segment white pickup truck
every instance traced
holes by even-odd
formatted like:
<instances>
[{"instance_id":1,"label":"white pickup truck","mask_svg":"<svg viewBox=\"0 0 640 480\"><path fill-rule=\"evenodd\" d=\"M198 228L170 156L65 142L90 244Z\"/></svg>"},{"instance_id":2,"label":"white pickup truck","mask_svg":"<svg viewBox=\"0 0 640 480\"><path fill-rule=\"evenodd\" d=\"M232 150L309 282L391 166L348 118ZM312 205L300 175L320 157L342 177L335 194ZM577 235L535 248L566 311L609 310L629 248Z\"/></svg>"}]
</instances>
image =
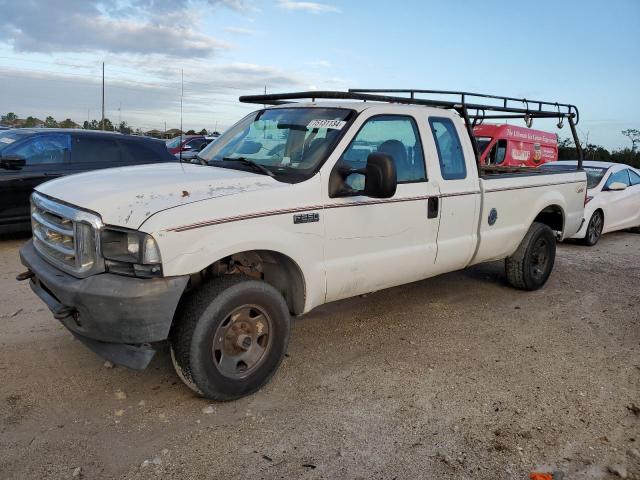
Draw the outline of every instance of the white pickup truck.
<instances>
[{"instance_id":1,"label":"white pickup truck","mask_svg":"<svg viewBox=\"0 0 640 480\"><path fill-rule=\"evenodd\" d=\"M146 367L154 353L153 343L169 340L175 369L185 384L203 396L219 400L234 399L258 390L273 375L287 350L291 315L301 315L321 304L435 276L483 262L505 259L507 281L517 289L534 290L545 284L554 266L556 240L573 236L582 224L586 187L585 171L479 171L465 103L447 104L345 92L305 92L311 102L293 103L302 93L240 98L248 102L273 104L247 115L199 154L203 165L169 164L110 169L61 178L38 186L32 197L33 238L21 250L21 260L28 270L17 278L26 281L65 326L92 350L115 363L141 369ZM531 115L519 109L498 110ZM572 121L573 112L562 115Z\"/></svg>"}]
</instances>

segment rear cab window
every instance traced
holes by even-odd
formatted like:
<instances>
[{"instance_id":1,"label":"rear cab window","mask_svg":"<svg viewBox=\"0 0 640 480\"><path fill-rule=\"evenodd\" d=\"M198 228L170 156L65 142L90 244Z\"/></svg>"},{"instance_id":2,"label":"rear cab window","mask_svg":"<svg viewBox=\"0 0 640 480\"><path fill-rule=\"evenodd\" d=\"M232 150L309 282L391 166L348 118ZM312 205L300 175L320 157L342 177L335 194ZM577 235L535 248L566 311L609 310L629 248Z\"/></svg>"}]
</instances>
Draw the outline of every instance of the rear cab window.
<instances>
[{"instance_id":1,"label":"rear cab window","mask_svg":"<svg viewBox=\"0 0 640 480\"><path fill-rule=\"evenodd\" d=\"M466 164L463 150L455 125L451 119L442 117L430 117L429 122L430 128L436 145L442 178L446 180L452 180L465 179L467 176Z\"/></svg>"},{"instance_id":2,"label":"rear cab window","mask_svg":"<svg viewBox=\"0 0 640 480\"><path fill-rule=\"evenodd\" d=\"M155 163L163 160L167 160L166 156L161 155L158 151L153 148L154 146L149 142L142 140L137 141L125 139L120 139L119 141L122 148L122 160L127 163L134 164Z\"/></svg>"},{"instance_id":3,"label":"rear cab window","mask_svg":"<svg viewBox=\"0 0 640 480\"><path fill-rule=\"evenodd\" d=\"M104 137L79 135L74 138L73 145L73 150L72 163L99 163L107 165L121 162L121 154L119 145L114 138L110 138Z\"/></svg>"}]
</instances>

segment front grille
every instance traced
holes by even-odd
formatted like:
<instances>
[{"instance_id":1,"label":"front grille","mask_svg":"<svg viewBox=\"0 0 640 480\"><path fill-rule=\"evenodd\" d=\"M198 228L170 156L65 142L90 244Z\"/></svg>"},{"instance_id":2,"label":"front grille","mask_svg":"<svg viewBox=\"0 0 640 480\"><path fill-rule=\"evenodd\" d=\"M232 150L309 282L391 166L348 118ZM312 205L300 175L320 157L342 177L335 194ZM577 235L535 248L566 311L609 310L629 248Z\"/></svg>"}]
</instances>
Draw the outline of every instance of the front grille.
<instances>
[{"instance_id":1,"label":"front grille","mask_svg":"<svg viewBox=\"0 0 640 480\"><path fill-rule=\"evenodd\" d=\"M99 233L102 226L100 218L96 215L52 200L37 193L33 193L31 201L31 218L34 246L44 259L64 271L78 277L85 277L103 270L103 266L99 254Z\"/></svg>"}]
</instances>

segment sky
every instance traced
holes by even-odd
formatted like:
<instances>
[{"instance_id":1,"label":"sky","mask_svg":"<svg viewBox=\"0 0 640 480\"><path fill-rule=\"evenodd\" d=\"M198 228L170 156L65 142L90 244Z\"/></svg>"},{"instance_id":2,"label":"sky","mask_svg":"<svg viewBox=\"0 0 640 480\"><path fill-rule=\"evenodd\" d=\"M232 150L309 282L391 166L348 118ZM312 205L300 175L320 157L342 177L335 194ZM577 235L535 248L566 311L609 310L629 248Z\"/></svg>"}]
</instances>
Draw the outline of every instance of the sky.
<instances>
[{"instance_id":1,"label":"sky","mask_svg":"<svg viewBox=\"0 0 640 480\"><path fill-rule=\"evenodd\" d=\"M256 107L237 102L239 95L318 89L377 88L413 88L469 91L574 104L580 109L579 135L582 141L615 149L631 145L621 132L625 128L640 128L640 34L640 0L579 0L522 2L498 0L408 1L187 0L0 0L0 114L14 112L22 118L31 115L43 119L49 114L58 120L70 118L77 122L100 118L102 61L105 65L105 116L147 130L180 127L181 74L184 74L183 129L223 130ZM570 137L568 126L559 131L552 120L535 120L533 127Z\"/></svg>"}]
</instances>

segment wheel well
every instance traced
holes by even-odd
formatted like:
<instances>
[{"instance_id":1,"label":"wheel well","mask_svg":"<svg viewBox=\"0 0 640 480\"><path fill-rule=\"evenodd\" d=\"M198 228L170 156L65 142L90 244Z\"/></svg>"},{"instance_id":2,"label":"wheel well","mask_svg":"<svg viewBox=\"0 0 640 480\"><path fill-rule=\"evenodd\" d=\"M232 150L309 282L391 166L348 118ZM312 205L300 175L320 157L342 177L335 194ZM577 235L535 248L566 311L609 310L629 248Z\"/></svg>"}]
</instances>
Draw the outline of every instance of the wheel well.
<instances>
[{"instance_id":1,"label":"wheel well","mask_svg":"<svg viewBox=\"0 0 640 480\"><path fill-rule=\"evenodd\" d=\"M538 214L534 220L534 222L542 223L548 226L553 230L561 233L564 229L564 214L562 208L557 205L551 205L546 207Z\"/></svg>"},{"instance_id":2,"label":"wheel well","mask_svg":"<svg viewBox=\"0 0 640 480\"><path fill-rule=\"evenodd\" d=\"M604 210L603 212L602 208L598 208L596 209L595 209L593 213L598 212L602 215L603 221L603 226L604 224Z\"/></svg>"},{"instance_id":3,"label":"wheel well","mask_svg":"<svg viewBox=\"0 0 640 480\"><path fill-rule=\"evenodd\" d=\"M300 314L304 311L305 297L305 286L304 277L300 268L296 262L286 255L279 252L268 250L253 250L238 253L222 258L196 274L191 275L188 290L197 289L203 282L213 278L225 275L242 274L262 280L274 286L284 297L291 313Z\"/></svg>"}]
</instances>

